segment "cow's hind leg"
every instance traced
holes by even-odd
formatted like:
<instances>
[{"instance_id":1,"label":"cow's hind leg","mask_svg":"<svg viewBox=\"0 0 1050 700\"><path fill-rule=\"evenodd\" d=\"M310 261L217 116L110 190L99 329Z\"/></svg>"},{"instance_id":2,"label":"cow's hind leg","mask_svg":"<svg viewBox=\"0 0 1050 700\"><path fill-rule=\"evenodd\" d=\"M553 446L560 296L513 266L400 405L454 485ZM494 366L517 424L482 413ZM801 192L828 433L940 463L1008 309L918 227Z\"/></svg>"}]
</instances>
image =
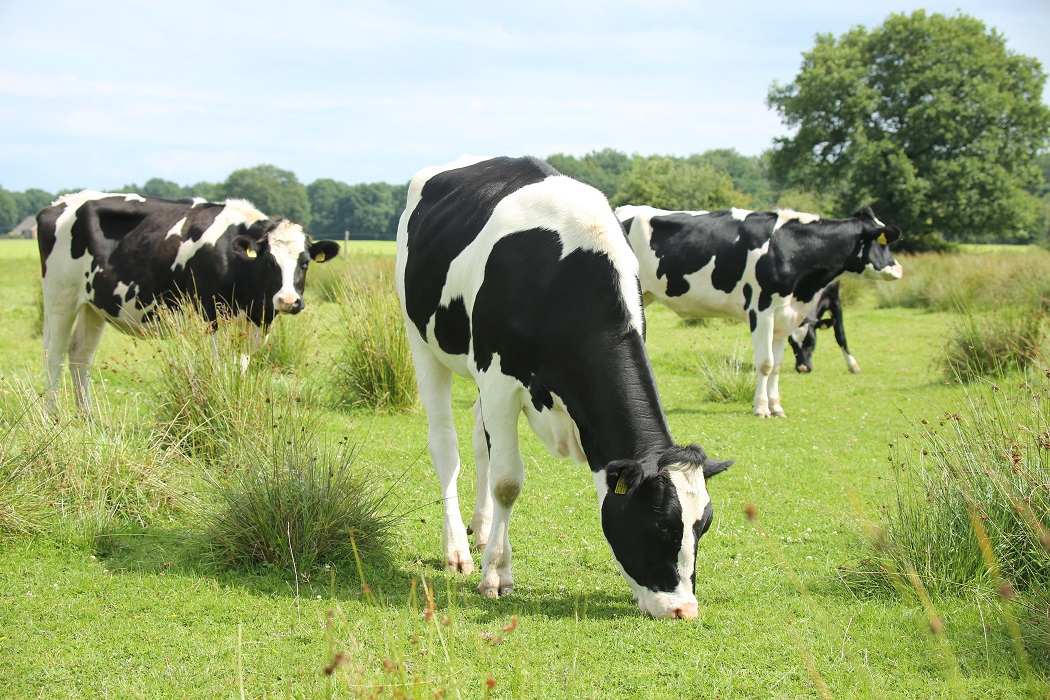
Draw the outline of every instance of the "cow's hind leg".
<instances>
[{"instance_id":1,"label":"cow's hind leg","mask_svg":"<svg viewBox=\"0 0 1050 700\"><path fill-rule=\"evenodd\" d=\"M467 535L460 512L457 485L460 466L457 435L453 424L451 396L452 382L452 372L438 360L428 346L423 341L413 334L410 325L409 338L420 395L428 420L428 447L434 467L440 482L444 514L444 521L442 534L443 564L450 572L472 573L474 566Z\"/></svg>"},{"instance_id":2,"label":"cow's hind leg","mask_svg":"<svg viewBox=\"0 0 1050 700\"><path fill-rule=\"evenodd\" d=\"M772 416L786 417L786 414L781 405L781 400L779 388L779 380L785 348L786 342L786 338L774 338L772 342L772 352L773 366L771 371L767 380L767 392L769 411Z\"/></svg>"},{"instance_id":3,"label":"cow's hind leg","mask_svg":"<svg viewBox=\"0 0 1050 700\"><path fill-rule=\"evenodd\" d=\"M55 411L61 380L62 367L68 354L77 311L76 306L72 302L66 303L45 285L44 290L44 301L43 340L47 386L46 393L46 406L49 413Z\"/></svg>"},{"instance_id":4,"label":"cow's hind leg","mask_svg":"<svg viewBox=\"0 0 1050 700\"><path fill-rule=\"evenodd\" d=\"M85 305L80 308L69 346L69 365L75 391L78 408L85 413L90 413L92 408L90 393L90 369L106 323L104 317L92 307Z\"/></svg>"},{"instance_id":5,"label":"cow's hind leg","mask_svg":"<svg viewBox=\"0 0 1050 700\"><path fill-rule=\"evenodd\" d=\"M491 524L493 507L492 496L489 484L489 439L485 427L480 398L474 404L475 424L473 434L473 448L476 466L476 501L474 511L466 533L475 535L475 549L485 550Z\"/></svg>"},{"instance_id":6,"label":"cow's hind leg","mask_svg":"<svg viewBox=\"0 0 1050 700\"><path fill-rule=\"evenodd\" d=\"M762 417L771 417L768 394L769 378L773 371L774 362L773 351L773 318L771 313L758 313L752 312L752 339L756 377L756 390L753 403L754 415Z\"/></svg>"},{"instance_id":7,"label":"cow's hind leg","mask_svg":"<svg viewBox=\"0 0 1050 700\"><path fill-rule=\"evenodd\" d=\"M513 580L511 568L511 548L509 540L509 525L513 506L521 491L524 480L524 466L519 449L517 425L521 407L518 391L520 387L516 380L501 376L494 381L486 381L482 390L482 410L490 441L489 479L493 502L492 519L486 547L482 560L482 577L478 590L482 596L492 598L513 593Z\"/></svg>"}]
</instances>

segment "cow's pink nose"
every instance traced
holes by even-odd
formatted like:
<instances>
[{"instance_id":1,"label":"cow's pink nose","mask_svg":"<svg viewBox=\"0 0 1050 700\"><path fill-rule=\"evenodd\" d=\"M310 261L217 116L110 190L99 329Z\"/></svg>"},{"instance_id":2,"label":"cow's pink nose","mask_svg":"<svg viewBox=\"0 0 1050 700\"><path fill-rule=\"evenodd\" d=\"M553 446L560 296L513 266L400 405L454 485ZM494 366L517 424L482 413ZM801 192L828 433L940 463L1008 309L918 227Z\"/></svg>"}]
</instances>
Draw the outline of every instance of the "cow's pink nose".
<instances>
[{"instance_id":1,"label":"cow's pink nose","mask_svg":"<svg viewBox=\"0 0 1050 700\"><path fill-rule=\"evenodd\" d=\"M277 298L277 306L278 310L283 312L296 311L300 310L302 307L301 299L296 295L282 295Z\"/></svg>"},{"instance_id":2,"label":"cow's pink nose","mask_svg":"<svg viewBox=\"0 0 1050 700\"><path fill-rule=\"evenodd\" d=\"M698 616L698 605L695 603L686 603L673 610L670 617L674 619L696 619Z\"/></svg>"}]
</instances>

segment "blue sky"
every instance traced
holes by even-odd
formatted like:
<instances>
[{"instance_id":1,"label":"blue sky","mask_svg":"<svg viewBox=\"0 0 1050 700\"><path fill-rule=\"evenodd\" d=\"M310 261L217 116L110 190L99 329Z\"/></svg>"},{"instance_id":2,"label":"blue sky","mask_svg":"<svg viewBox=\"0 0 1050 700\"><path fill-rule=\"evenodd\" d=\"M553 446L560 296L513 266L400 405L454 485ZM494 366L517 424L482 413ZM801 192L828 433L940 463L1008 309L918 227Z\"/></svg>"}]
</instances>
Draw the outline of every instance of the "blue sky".
<instances>
[{"instance_id":1,"label":"blue sky","mask_svg":"<svg viewBox=\"0 0 1050 700\"><path fill-rule=\"evenodd\" d=\"M577 155L608 147L628 153L684 155L727 146L750 156L761 152L786 130L764 101L772 81L791 82L817 33L841 34L854 25L877 26L891 13L917 10L975 16L1004 34L1011 50L1038 58L1050 72L1050 4L1044 0L958 0L946 2L796 0L792 2L538 1L503 6L492 2L225 1L221 0L63 2L52 0L0 0L0 185L9 190L79 188L111 189L159 176L182 184L224 180L233 169L267 163L293 171L304 184L325 176L348 182L405 182L422 166L446 162L466 152L491 155L571 153Z\"/></svg>"}]
</instances>

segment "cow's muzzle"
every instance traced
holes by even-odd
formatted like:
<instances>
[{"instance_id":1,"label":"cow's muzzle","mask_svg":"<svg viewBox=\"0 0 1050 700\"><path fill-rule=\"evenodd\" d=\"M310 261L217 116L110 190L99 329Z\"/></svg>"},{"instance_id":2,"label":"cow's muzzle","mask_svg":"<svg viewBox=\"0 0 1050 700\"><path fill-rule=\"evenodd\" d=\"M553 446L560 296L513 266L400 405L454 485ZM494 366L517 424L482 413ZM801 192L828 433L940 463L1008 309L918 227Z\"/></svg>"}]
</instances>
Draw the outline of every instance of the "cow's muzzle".
<instances>
[{"instance_id":1,"label":"cow's muzzle","mask_svg":"<svg viewBox=\"0 0 1050 700\"><path fill-rule=\"evenodd\" d=\"M275 301L276 310L282 313L297 314L303 309L305 305L303 299L297 295L287 295L278 297Z\"/></svg>"}]
</instances>

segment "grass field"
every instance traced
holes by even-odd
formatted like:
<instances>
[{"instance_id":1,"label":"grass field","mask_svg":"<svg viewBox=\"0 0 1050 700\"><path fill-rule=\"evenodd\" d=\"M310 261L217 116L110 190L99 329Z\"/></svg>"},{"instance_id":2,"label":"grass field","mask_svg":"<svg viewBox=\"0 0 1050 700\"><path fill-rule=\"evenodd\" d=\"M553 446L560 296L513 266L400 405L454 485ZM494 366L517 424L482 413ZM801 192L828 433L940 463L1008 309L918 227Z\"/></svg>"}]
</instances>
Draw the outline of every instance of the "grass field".
<instances>
[{"instance_id":1,"label":"grass field","mask_svg":"<svg viewBox=\"0 0 1050 700\"><path fill-rule=\"evenodd\" d=\"M944 629L932 634L928 611L917 594L850 588L839 569L855 570L873 554L863 523L882 518L896 501L897 482L890 462L919 422L963 403L963 387L946 381L938 361L951 325L951 314L911 308L878 308L873 290L864 287L847 301L846 327L863 374L850 375L830 334L822 333L811 376L786 373L781 382L787 419L752 418L749 404L708 401L699 378L698 358L727 356L748 339L745 326L719 322L688 326L661 306L648 309L648 346L672 434L679 443L699 442L711 456L737 463L710 484L716 517L700 546L697 577L698 621L656 621L641 616L602 536L588 467L551 458L521 421L527 481L512 520L516 593L494 602L477 596L478 573L457 578L441 570L439 489L426 452L426 421L422 411L388 412L312 406L332 445L346 436L360 450L354 466L386 484L398 521L392 562L363 561L362 574L346 566L298 576L273 568L239 572L213 568L185 545L197 524L193 511L168 510L146 526L85 535L62 525L32 536L5 536L0 548L0 696L59 698L275 697L768 698L829 697L888 698L1046 698L1050 692L1047 649L1028 644L1029 667L1021 662L996 595L976 587L931 601ZM33 242L0 242L0 323L0 374L43 388L42 353L36 327L39 268ZM113 441L135 427L111 417L140 401L139 380L159 361L152 342L130 339L108 329L96 359L94 385ZM301 373L321 384L335 359L338 307L309 296L305 312L286 321L316 329L303 362L321 371ZM459 484L464 509L473 504L471 384L457 379L453 395L464 471ZM354 243L352 255L393 254L391 244ZM195 474L185 474L186 489L200 487Z\"/></svg>"}]
</instances>

